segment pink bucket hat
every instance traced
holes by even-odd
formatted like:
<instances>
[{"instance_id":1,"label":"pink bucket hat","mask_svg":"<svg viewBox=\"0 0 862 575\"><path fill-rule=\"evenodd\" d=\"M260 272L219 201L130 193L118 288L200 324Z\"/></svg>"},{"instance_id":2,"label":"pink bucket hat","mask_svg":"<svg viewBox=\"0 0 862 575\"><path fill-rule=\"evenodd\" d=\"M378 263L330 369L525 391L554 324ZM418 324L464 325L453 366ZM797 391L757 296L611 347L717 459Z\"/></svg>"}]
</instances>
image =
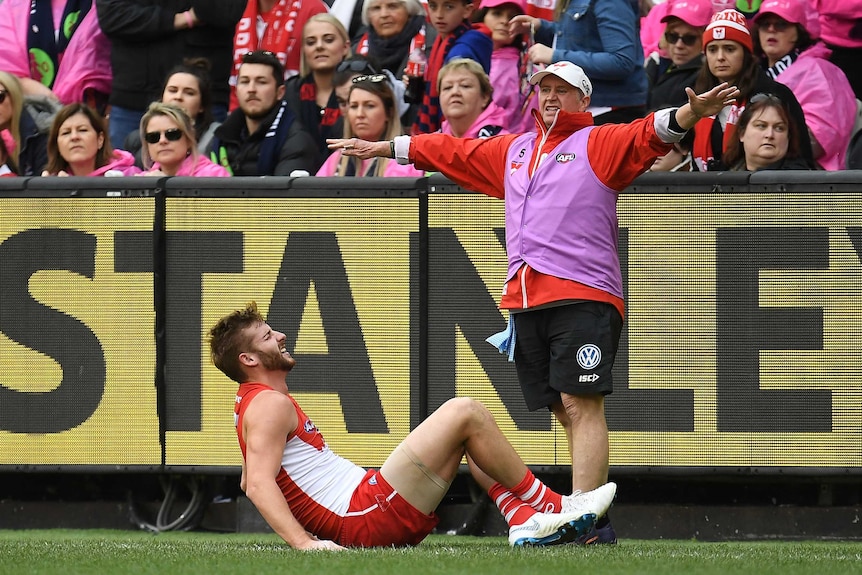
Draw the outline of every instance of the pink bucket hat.
<instances>
[{"instance_id":1,"label":"pink bucket hat","mask_svg":"<svg viewBox=\"0 0 862 575\"><path fill-rule=\"evenodd\" d=\"M759 11L753 20L755 24L767 14L773 14L791 23L801 25L814 40L820 37L820 30L819 15L810 2L802 0L765 0L761 5Z\"/></svg>"},{"instance_id":2,"label":"pink bucket hat","mask_svg":"<svg viewBox=\"0 0 862 575\"><path fill-rule=\"evenodd\" d=\"M710 20L712 12L711 0L668 0L667 13L661 18L660 22L667 22L673 18L678 18L690 26L702 28L706 27Z\"/></svg>"}]
</instances>

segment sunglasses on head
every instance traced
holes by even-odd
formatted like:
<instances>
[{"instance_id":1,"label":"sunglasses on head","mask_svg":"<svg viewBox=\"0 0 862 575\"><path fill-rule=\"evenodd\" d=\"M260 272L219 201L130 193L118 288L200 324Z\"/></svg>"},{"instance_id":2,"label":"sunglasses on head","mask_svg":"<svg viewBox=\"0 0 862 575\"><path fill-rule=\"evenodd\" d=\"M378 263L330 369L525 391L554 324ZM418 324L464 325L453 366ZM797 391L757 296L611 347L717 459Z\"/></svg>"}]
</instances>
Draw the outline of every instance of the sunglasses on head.
<instances>
[{"instance_id":1,"label":"sunglasses on head","mask_svg":"<svg viewBox=\"0 0 862 575\"><path fill-rule=\"evenodd\" d=\"M347 61L345 60L338 64L336 70L338 73L348 71L355 72L365 72L372 75L378 73L367 61L361 60L355 60Z\"/></svg>"},{"instance_id":2,"label":"sunglasses on head","mask_svg":"<svg viewBox=\"0 0 862 575\"><path fill-rule=\"evenodd\" d=\"M670 32L666 32L664 36L667 42L671 45L676 44L679 40L683 41L684 45L689 46L693 46L701 37L697 35L693 34L680 35L680 34Z\"/></svg>"},{"instance_id":3,"label":"sunglasses on head","mask_svg":"<svg viewBox=\"0 0 862 575\"><path fill-rule=\"evenodd\" d=\"M372 75L363 75L353 78L352 83L354 84L367 81L373 83L384 82L389 78L384 74L374 74Z\"/></svg>"},{"instance_id":4,"label":"sunglasses on head","mask_svg":"<svg viewBox=\"0 0 862 575\"><path fill-rule=\"evenodd\" d=\"M777 96L773 94L767 93L758 93L751 97L749 101L752 105L753 104L764 101L777 105L783 105L783 101Z\"/></svg>"},{"instance_id":5,"label":"sunglasses on head","mask_svg":"<svg viewBox=\"0 0 862 575\"><path fill-rule=\"evenodd\" d=\"M273 52L265 50L258 50L256 51L250 51L245 53L242 58L242 63L248 63L246 59L252 58L255 56L262 56L269 57L277 59L277 56Z\"/></svg>"},{"instance_id":6,"label":"sunglasses on head","mask_svg":"<svg viewBox=\"0 0 862 575\"><path fill-rule=\"evenodd\" d=\"M8 92L5 90L0 90L0 104L2 104L5 100Z\"/></svg>"},{"instance_id":7,"label":"sunglasses on head","mask_svg":"<svg viewBox=\"0 0 862 575\"><path fill-rule=\"evenodd\" d=\"M777 32L783 32L788 29L791 25L791 23L785 20L778 18L773 18L769 19L763 18L759 23L759 27L767 31L770 27Z\"/></svg>"},{"instance_id":8,"label":"sunglasses on head","mask_svg":"<svg viewBox=\"0 0 862 575\"><path fill-rule=\"evenodd\" d=\"M162 132L159 131L147 132L144 137L146 142L150 144L155 144L159 142L163 133L167 140L172 142L180 140L183 136L183 132L177 128L169 129Z\"/></svg>"}]
</instances>

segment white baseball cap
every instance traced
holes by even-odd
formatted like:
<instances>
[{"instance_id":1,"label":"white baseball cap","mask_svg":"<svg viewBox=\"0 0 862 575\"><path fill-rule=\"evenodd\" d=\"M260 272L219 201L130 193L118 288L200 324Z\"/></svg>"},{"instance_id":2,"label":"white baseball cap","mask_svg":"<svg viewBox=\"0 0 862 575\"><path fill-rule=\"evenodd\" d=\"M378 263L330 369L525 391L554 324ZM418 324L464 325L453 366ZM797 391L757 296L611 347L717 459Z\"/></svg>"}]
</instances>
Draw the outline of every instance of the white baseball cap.
<instances>
[{"instance_id":1,"label":"white baseball cap","mask_svg":"<svg viewBox=\"0 0 862 575\"><path fill-rule=\"evenodd\" d=\"M537 85L546 75L555 75L573 86L581 90L585 96L591 96L592 90L592 85L582 68L568 61L560 61L546 67L545 69L534 74L530 78L530 84Z\"/></svg>"}]
</instances>

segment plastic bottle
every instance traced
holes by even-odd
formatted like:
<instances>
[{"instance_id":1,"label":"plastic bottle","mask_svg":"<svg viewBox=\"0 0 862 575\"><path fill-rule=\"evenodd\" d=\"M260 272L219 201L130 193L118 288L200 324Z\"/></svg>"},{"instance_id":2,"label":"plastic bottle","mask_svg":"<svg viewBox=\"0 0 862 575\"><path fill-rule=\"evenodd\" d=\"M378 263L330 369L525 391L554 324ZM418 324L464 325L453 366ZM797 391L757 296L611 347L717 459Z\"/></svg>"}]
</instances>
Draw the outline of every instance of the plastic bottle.
<instances>
[{"instance_id":1,"label":"plastic bottle","mask_svg":"<svg viewBox=\"0 0 862 575\"><path fill-rule=\"evenodd\" d=\"M404 94L404 101L411 104L419 104L422 102L424 90L424 76L427 63L427 58L424 52L421 48L416 48L410 53L405 70L405 74L409 77L409 83Z\"/></svg>"}]
</instances>

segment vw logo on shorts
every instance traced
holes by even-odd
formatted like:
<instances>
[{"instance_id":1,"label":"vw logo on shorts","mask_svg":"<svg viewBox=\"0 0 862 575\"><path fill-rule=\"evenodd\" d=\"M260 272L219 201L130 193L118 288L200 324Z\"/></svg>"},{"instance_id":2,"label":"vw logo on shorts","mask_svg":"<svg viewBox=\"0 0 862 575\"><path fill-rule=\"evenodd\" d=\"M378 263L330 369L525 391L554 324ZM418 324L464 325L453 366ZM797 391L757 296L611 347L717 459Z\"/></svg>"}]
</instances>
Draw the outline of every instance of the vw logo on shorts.
<instances>
[{"instance_id":1,"label":"vw logo on shorts","mask_svg":"<svg viewBox=\"0 0 862 575\"><path fill-rule=\"evenodd\" d=\"M577 354L577 362L581 368L587 370L594 369L601 362L601 351L595 344L585 344L578 349Z\"/></svg>"}]
</instances>

